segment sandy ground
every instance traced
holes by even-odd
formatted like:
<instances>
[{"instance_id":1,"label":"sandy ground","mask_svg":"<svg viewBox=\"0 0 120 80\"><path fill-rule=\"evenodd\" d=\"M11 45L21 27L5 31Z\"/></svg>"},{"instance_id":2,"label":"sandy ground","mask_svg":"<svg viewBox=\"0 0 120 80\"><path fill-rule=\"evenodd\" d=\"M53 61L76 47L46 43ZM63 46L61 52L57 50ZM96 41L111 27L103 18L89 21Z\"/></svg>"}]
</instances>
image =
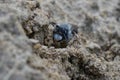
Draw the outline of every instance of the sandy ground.
<instances>
[{"instance_id":1,"label":"sandy ground","mask_svg":"<svg viewBox=\"0 0 120 80\"><path fill-rule=\"evenodd\" d=\"M0 3L0 80L119 80L120 78L120 1L118 0L79 0L22 0L1 0ZM55 43L53 39L53 31L55 27L49 23L53 22L57 24L68 23L76 25L78 28L78 33L68 42L66 47L56 47L51 44Z\"/></svg>"}]
</instances>

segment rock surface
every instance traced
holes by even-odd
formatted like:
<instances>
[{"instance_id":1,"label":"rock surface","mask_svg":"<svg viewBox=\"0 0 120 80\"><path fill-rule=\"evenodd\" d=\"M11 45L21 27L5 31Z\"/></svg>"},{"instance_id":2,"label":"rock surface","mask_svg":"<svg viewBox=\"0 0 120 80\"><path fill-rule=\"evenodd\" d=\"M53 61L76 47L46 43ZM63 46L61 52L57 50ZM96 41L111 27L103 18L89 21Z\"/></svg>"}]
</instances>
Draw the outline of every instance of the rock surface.
<instances>
[{"instance_id":1,"label":"rock surface","mask_svg":"<svg viewBox=\"0 0 120 80\"><path fill-rule=\"evenodd\" d=\"M64 1L58 0L1 0L0 3L0 80L119 80L120 78L120 1L118 0L79 0L62 0ZM78 34L76 34L68 44L67 48L56 48L52 46L53 40L52 34L54 26L50 25L51 22L60 23L69 23L74 24L78 26Z\"/></svg>"}]
</instances>

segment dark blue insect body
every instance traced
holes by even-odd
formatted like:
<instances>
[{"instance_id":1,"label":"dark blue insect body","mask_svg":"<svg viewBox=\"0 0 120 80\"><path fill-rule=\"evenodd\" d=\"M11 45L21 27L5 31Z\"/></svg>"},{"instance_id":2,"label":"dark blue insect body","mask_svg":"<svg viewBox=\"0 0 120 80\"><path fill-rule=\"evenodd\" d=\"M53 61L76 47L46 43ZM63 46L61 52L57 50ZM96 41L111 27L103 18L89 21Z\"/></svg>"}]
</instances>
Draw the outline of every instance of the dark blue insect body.
<instances>
[{"instance_id":1,"label":"dark blue insect body","mask_svg":"<svg viewBox=\"0 0 120 80\"><path fill-rule=\"evenodd\" d=\"M56 28L53 35L54 39L55 40L59 41L64 40L69 41L73 36L71 29L72 26L69 24L59 24L61 25L56 25Z\"/></svg>"},{"instance_id":2,"label":"dark blue insect body","mask_svg":"<svg viewBox=\"0 0 120 80\"><path fill-rule=\"evenodd\" d=\"M60 42L58 43L63 44L67 45L67 44L71 39L74 35L76 32L77 34L77 30L70 24L66 23L62 24L56 24L55 29L53 32L53 40L56 42Z\"/></svg>"}]
</instances>

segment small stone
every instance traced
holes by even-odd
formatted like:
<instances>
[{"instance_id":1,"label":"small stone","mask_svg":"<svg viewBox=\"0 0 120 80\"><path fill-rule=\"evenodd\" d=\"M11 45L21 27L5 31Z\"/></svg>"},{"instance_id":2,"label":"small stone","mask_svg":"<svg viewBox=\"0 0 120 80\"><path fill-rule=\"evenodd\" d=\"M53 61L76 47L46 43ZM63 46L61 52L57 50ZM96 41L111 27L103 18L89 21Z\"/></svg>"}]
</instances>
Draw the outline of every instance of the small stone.
<instances>
[{"instance_id":1,"label":"small stone","mask_svg":"<svg viewBox=\"0 0 120 80\"><path fill-rule=\"evenodd\" d=\"M39 40L33 39L29 39L31 43L39 43Z\"/></svg>"}]
</instances>

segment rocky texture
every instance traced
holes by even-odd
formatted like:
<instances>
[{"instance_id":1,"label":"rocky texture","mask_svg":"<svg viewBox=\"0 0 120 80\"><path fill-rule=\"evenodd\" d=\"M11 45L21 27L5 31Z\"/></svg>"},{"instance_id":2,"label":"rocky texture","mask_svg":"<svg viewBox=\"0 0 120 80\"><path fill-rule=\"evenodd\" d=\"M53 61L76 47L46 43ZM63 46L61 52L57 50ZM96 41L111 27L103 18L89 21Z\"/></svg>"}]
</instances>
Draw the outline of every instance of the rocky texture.
<instances>
[{"instance_id":1,"label":"rocky texture","mask_svg":"<svg viewBox=\"0 0 120 80\"><path fill-rule=\"evenodd\" d=\"M119 28L120 22L120 0L92 0L94 1L86 0L42 0L1 0L0 3L0 80L119 80L120 78L120 26ZM52 36L53 26L49 24L52 22L59 23L70 23L74 24L78 26L78 34L76 34L68 44L67 48L56 48L50 44L54 43Z\"/></svg>"}]
</instances>

